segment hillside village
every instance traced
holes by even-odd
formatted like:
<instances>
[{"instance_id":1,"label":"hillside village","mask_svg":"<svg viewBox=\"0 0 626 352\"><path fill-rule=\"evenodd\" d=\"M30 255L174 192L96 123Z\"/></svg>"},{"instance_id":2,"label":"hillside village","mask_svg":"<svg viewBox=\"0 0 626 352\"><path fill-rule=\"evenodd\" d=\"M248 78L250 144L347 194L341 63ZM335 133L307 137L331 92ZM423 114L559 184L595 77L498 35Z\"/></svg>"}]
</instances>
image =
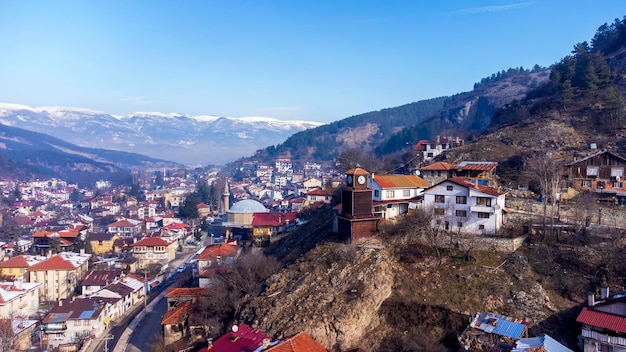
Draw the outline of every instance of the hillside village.
<instances>
[{"instance_id":1,"label":"hillside village","mask_svg":"<svg viewBox=\"0 0 626 352\"><path fill-rule=\"evenodd\" d=\"M469 138L443 131L431 139L402 140L404 159L401 166L376 167L391 160L380 157L358 160L362 153L341 154L332 162L301 161L287 152L268 161L266 156L280 149L273 147L227 168L227 172L210 169L166 169L132 172L132 186L121 186L104 179L87 188L58 179L30 181L7 178L0 180L0 320L0 350L109 351L109 340L118 352L128 349L131 337L160 301L167 305L154 336L140 336L155 351L529 351L626 351L625 204L623 131L626 125L623 97L617 89L624 86L624 22L618 21L593 40L594 50L606 50L611 56L608 61L585 43L576 44L574 54L555 64L547 81L521 101L513 101L495 111L486 133Z\"/></svg>"},{"instance_id":2,"label":"hillside village","mask_svg":"<svg viewBox=\"0 0 626 352\"><path fill-rule=\"evenodd\" d=\"M265 247L294 231L325 207L333 206L334 218L333 232L345 243L357 244L377 236L379 227L416 212L426 214L434 235L429 239L438 246L469 250L494 248L503 252L514 252L531 233L510 235L506 230L507 218L523 211L506 201L532 195L526 191L507 189L499 185L496 161L462 161L455 164L432 160L436 155L423 156L425 141L420 141L413 151L424 160L414 175L376 175L358 167L341 173L314 163L305 163L302 169L295 169L289 159L279 158L272 166L248 161L238 170L240 177L226 179L215 206L196 204L197 215L191 218L179 216L187 198L197 190L196 181L175 170L164 173L161 186L156 186L157 175L139 182L141 194L131 197L128 187L114 187L103 181L96 190L85 190L57 179L31 182L3 181L4 207L2 222L3 235L0 268L3 281L0 285L3 301L0 315L12 319L14 328L10 346L21 351L36 346L63 350L89 348L89 341L101 337L126 314L145 304L151 289L163 284L169 277L187 274L197 288L171 288L165 293L169 309L162 319L163 343L175 350L192 350L215 333L197 315L196 305L206 294L219 267L231 265L252 248ZM626 194L622 180L626 159L614 153L590 150L589 155L556 171L564 177L555 195L564 197L583 192L596 194L599 202L608 205L623 204ZM479 312L459 340L466 350L476 350L476 344L507 343L521 351L557 343L551 336L528 337L528 324L519 317L511 317L492 312ZM613 322L604 322L595 316L618 313L613 308L622 297L620 293L611 295L607 289L596 299L590 294L589 304L577 319L582 325L583 346L598 346L625 338L618 325L625 315ZM289 340L272 341L270 336L245 324L223 336L237 336L251 348L270 347ZM220 177L214 170L195 177L214 187ZM219 351L221 340L217 339L203 349ZM314 339L303 329L294 338ZM496 337L476 338L480 331ZM587 222L602 222L591 213ZM333 347L316 343L321 351ZM445 151L433 141L433 150ZM193 259L182 263L181 254Z\"/></svg>"}]
</instances>

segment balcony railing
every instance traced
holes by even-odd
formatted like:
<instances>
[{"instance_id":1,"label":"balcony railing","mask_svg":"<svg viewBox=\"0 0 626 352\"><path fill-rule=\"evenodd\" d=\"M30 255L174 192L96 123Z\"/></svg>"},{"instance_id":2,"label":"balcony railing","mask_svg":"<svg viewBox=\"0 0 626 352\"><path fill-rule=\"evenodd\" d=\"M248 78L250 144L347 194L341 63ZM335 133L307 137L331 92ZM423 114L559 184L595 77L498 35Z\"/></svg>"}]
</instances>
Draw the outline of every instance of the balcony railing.
<instances>
[{"instance_id":1,"label":"balcony railing","mask_svg":"<svg viewBox=\"0 0 626 352\"><path fill-rule=\"evenodd\" d=\"M473 212L494 213L495 213L495 208L491 206L477 205L473 205L471 206L470 207L470 211Z\"/></svg>"},{"instance_id":2,"label":"balcony railing","mask_svg":"<svg viewBox=\"0 0 626 352\"><path fill-rule=\"evenodd\" d=\"M586 329L582 329L582 338L588 338L603 342L614 345L626 346L626 338L622 337L612 336L599 333L598 332Z\"/></svg>"}]
</instances>

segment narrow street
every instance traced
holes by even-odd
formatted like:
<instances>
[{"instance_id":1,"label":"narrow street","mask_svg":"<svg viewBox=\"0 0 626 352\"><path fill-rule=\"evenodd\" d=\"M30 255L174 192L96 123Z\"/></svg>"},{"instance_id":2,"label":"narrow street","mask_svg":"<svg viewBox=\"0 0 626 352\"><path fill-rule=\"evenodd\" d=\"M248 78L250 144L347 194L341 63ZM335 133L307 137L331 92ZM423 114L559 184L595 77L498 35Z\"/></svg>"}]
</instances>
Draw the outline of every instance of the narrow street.
<instances>
[{"instance_id":1,"label":"narrow street","mask_svg":"<svg viewBox=\"0 0 626 352\"><path fill-rule=\"evenodd\" d=\"M159 301L150 303L146 314L143 313L144 306L142 305L135 307L125 315L125 317L109 330L106 335L98 338L88 350L89 352L112 351L150 351L150 346L154 341L155 333L161 333L161 319L167 308L166 299L161 296L167 289L173 285L180 284L179 280L180 274L174 270L173 273L167 280L167 281L151 290L149 301L152 299ZM176 268L195 256L195 250L177 254L177 258L170 263L170 268ZM130 336L125 339L121 346L117 346L120 339L125 333ZM105 347L105 336L111 337L107 342ZM138 322L133 321L140 318Z\"/></svg>"},{"instance_id":2,"label":"narrow street","mask_svg":"<svg viewBox=\"0 0 626 352\"><path fill-rule=\"evenodd\" d=\"M135 328L127 346L126 351L133 352L137 352L150 351L152 345L156 338L155 334L161 334L161 320L163 315L167 310L167 298L161 298L152 311L148 312Z\"/></svg>"}]
</instances>

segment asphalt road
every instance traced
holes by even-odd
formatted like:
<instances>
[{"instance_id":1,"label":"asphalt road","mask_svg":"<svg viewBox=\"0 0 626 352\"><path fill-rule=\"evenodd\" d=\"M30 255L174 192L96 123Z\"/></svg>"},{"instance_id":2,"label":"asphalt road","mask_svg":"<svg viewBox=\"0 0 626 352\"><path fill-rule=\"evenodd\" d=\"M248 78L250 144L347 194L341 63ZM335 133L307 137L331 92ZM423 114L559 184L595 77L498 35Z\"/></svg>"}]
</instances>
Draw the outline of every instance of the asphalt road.
<instances>
[{"instance_id":1,"label":"asphalt road","mask_svg":"<svg viewBox=\"0 0 626 352\"><path fill-rule=\"evenodd\" d=\"M167 309L167 298L162 298L156 305L152 311L148 312L135 329L130 339L126 351L131 352L143 352L151 350L151 346L156 340L156 334L162 334L161 320L163 315Z\"/></svg>"}]
</instances>

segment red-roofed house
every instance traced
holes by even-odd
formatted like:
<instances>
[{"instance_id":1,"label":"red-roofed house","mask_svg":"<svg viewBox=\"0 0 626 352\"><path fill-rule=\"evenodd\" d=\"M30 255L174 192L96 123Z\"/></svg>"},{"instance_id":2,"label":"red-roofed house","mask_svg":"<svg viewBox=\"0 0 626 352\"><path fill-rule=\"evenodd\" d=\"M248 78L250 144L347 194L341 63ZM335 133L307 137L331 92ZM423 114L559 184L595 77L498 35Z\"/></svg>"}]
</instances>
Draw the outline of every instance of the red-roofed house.
<instances>
[{"instance_id":1,"label":"red-roofed house","mask_svg":"<svg viewBox=\"0 0 626 352\"><path fill-rule=\"evenodd\" d=\"M495 234L503 224L503 217L505 205L505 193L491 187L484 186L465 178L450 178L435 185L425 190L424 195L423 207L427 212L431 212L433 216L432 225L447 231L454 231L479 234Z\"/></svg>"},{"instance_id":2,"label":"red-roofed house","mask_svg":"<svg viewBox=\"0 0 626 352\"><path fill-rule=\"evenodd\" d=\"M421 195L424 189L428 188L430 184L420 177L412 175L374 175L372 181L374 214L383 219L390 219L409 212L410 208L415 209L421 202Z\"/></svg>"},{"instance_id":3,"label":"red-roofed house","mask_svg":"<svg viewBox=\"0 0 626 352\"><path fill-rule=\"evenodd\" d=\"M593 293L588 296L588 307L584 307L578 316L576 321L582 324L583 352L599 352L622 351L626 350L626 295L622 293L609 297L608 287L601 290L600 301L596 302Z\"/></svg>"},{"instance_id":4,"label":"red-roofed house","mask_svg":"<svg viewBox=\"0 0 626 352\"><path fill-rule=\"evenodd\" d=\"M232 331L231 331L220 337L214 342L209 344L208 348L203 348L198 352L232 352L255 351L266 344L268 348L269 346L270 339L264 332L250 328L247 324L242 324L238 326L233 326Z\"/></svg>"},{"instance_id":5,"label":"red-roofed house","mask_svg":"<svg viewBox=\"0 0 626 352\"><path fill-rule=\"evenodd\" d=\"M56 301L70 296L87 271L90 254L65 252L53 256L50 258L33 265L28 268L29 274L29 281L41 283L42 285L39 291L41 301Z\"/></svg>"},{"instance_id":6,"label":"red-roofed house","mask_svg":"<svg viewBox=\"0 0 626 352\"><path fill-rule=\"evenodd\" d=\"M161 237L171 241L182 240L187 236L189 232L189 228L186 224L180 223L171 223L161 228L160 233Z\"/></svg>"},{"instance_id":7,"label":"red-roofed house","mask_svg":"<svg viewBox=\"0 0 626 352\"><path fill-rule=\"evenodd\" d=\"M239 245L227 243L222 243L205 247L198 255L196 258L199 272L201 272L207 268L216 265L228 264L236 259L241 253L242 249Z\"/></svg>"},{"instance_id":8,"label":"red-roofed house","mask_svg":"<svg viewBox=\"0 0 626 352\"><path fill-rule=\"evenodd\" d=\"M333 190L329 188L328 189L316 188L306 193L306 197L307 203L312 204L310 203L322 202L327 204L331 203L331 202L333 198Z\"/></svg>"},{"instance_id":9,"label":"red-roofed house","mask_svg":"<svg viewBox=\"0 0 626 352\"><path fill-rule=\"evenodd\" d=\"M444 136L438 136L433 140L420 140L413 148L418 154L421 158L421 161L430 160L448 150L457 147L462 146L464 142L463 138L458 137Z\"/></svg>"},{"instance_id":10,"label":"red-roofed house","mask_svg":"<svg viewBox=\"0 0 626 352\"><path fill-rule=\"evenodd\" d=\"M269 352L327 352L328 350L322 345L313 339L310 335L305 332L301 332L293 336L285 339L284 339L264 350L264 351Z\"/></svg>"},{"instance_id":11,"label":"red-roofed house","mask_svg":"<svg viewBox=\"0 0 626 352\"><path fill-rule=\"evenodd\" d=\"M455 165L452 165L445 162L437 162L419 169L422 177L432 185L436 184L447 178L460 177L467 178L474 181L478 181L479 183L492 186L495 185L494 173L498 163L496 162L472 161L463 161Z\"/></svg>"},{"instance_id":12,"label":"red-roofed house","mask_svg":"<svg viewBox=\"0 0 626 352\"><path fill-rule=\"evenodd\" d=\"M194 303L201 297L208 296L208 291L204 288L199 287L185 288L169 288L164 297L167 298L168 306L168 310L176 307L180 304L184 302L189 302Z\"/></svg>"},{"instance_id":13,"label":"red-roofed house","mask_svg":"<svg viewBox=\"0 0 626 352\"><path fill-rule=\"evenodd\" d=\"M46 254L50 250L53 243L56 240L63 251L67 251L77 240L81 238L80 232L75 230L63 230L61 231L38 231L33 234L33 245L37 253Z\"/></svg>"},{"instance_id":14,"label":"red-roofed house","mask_svg":"<svg viewBox=\"0 0 626 352\"><path fill-rule=\"evenodd\" d=\"M252 225L253 229L253 236L255 239L265 237L273 236L287 231L296 224L297 213L293 212L287 212L283 213L253 213Z\"/></svg>"},{"instance_id":15,"label":"red-roofed house","mask_svg":"<svg viewBox=\"0 0 626 352\"><path fill-rule=\"evenodd\" d=\"M107 232L114 233L123 238L134 237L140 234L142 229L142 222L137 220L129 219L123 219L110 224L107 227Z\"/></svg>"},{"instance_id":16,"label":"red-roofed house","mask_svg":"<svg viewBox=\"0 0 626 352\"><path fill-rule=\"evenodd\" d=\"M178 246L177 242L170 242L158 237L149 237L132 244L133 251L132 256L138 260L137 264L139 269L145 268L151 264L166 264L175 258L176 250Z\"/></svg>"},{"instance_id":17,"label":"red-roofed house","mask_svg":"<svg viewBox=\"0 0 626 352\"><path fill-rule=\"evenodd\" d=\"M30 276L29 278L28 269L32 266L42 261L46 258L44 257L28 255L20 255L11 258L7 260L0 262L0 272L4 278L14 280L19 280L20 278L25 282L29 282Z\"/></svg>"}]
</instances>

